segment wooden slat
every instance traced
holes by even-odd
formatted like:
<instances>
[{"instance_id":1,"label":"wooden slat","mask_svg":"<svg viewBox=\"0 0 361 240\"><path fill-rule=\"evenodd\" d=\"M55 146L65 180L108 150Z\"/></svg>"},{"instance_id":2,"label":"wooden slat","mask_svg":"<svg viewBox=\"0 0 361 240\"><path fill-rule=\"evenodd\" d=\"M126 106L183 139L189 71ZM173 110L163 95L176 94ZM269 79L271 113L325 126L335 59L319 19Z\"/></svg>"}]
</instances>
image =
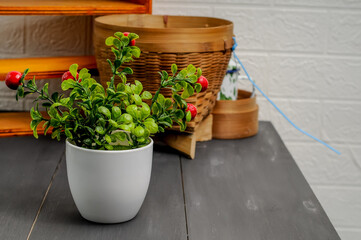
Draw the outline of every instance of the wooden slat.
<instances>
[{"instance_id":1,"label":"wooden slat","mask_svg":"<svg viewBox=\"0 0 361 240\"><path fill-rule=\"evenodd\" d=\"M338 235L313 192L275 130L270 123L261 123L258 135L250 138L238 140L213 140L209 142L201 142L197 144L196 161L182 160L184 181L185 201L187 208L189 239L203 239L212 240L225 239L229 240L252 239L284 240L295 239L340 239Z\"/></svg>"},{"instance_id":2,"label":"wooden slat","mask_svg":"<svg viewBox=\"0 0 361 240\"><path fill-rule=\"evenodd\" d=\"M19 136L26 136L33 135L33 132L30 127L31 117L29 112L4 112L0 113L0 137ZM38 129L38 135L42 135L44 131L44 128L42 128L42 124L39 124Z\"/></svg>"},{"instance_id":3,"label":"wooden slat","mask_svg":"<svg viewBox=\"0 0 361 240\"><path fill-rule=\"evenodd\" d=\"M11 138L0 138L0 147L1 151L0 158L0 239L26 239L42 201L57 165L64 152L64 143L55 141L50 141L49 138L41 137L37 140L32 137L13 137Z\"/></svg>"},{"instance_id":4,"label":"wooden slat","mask_svg":"<svg viewBox=\"0 0 361 240\"><path fill-rule=\"evenodd\" d=\"M10 59L0 59L0 81L4 81L6 74L10 71L16 71L23 72L27 68L29 68L29 73L26 78L29 79L36 75L36 79L44 79L57 78L61 77L64 72L68 70L70 65L74 63L78 64L80 68L96 69L96 62L94 56L71 56L69 57L48 57L32 58Z\"/></svg>"},{"instance_id":5,"label":"wooden slat","mask_svg":"<svg viewBox=\"0 0 361 240\"><path fill-rule=\"evenodd\" d=\"M67 179L65 162L62 162L59 172L56 176L49 194L33 230L30 236L30 240L67 239L88 240L111 239L134 240L167 240L171 239L178 240L186 240L187 238L183 196L179 156L174 154L155 151L153 161L152 175L147 195L140 211L136 217L128 222L117 224L95 224L84 219L80 216L72 198L68 184Z\"/></svg>"},{"instance_id":6,"label":"wooden slat","mask_svg":"<svg viewBox=\"0 0 361 240\"><path fill-rule=\"evenodd\" d=\"M145 13L151 13L151 1L144 1L144 4L129 2L130 1L108 0L40 0L0 0L0 15L95 15L118 14L129 14L134 13L138 14Z\"/></svg>"}]
</instances>

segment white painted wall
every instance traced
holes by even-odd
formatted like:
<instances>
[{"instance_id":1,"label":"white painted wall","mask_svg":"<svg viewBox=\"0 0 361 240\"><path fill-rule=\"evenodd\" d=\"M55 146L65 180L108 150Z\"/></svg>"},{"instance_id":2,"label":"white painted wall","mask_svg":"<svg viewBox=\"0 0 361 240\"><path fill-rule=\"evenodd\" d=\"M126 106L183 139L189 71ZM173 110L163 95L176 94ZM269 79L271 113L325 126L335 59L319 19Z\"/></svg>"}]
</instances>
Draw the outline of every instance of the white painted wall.
<instances>
[{"instance_id":1,"label":"white painted wall","mask_svg":"<svg viewBox=\"0 0 361 240\"><path fill-rule=\"evenodd\" d=\"M361 49L361 0L185 0L153 0L153 14L212 16L229 19L234 22L238 45L237 53L254 79L261 87L299 126L332 145L343 153L340 157L296 131L263 98L259 97L261 119L272 121L316 194L343 240L361 240ZM0 58L35 56L44 56L84 54L91 52L90 41L91 17L61 17L15 16L7 17L1 16L0 21ZM12 94L5 89L4 83L0 81L0 110L13 110L28 109L31 105L31 100L16 105ZM60 83L60 80L50 80L54 83Z\"/></svg>"}]
</instances>

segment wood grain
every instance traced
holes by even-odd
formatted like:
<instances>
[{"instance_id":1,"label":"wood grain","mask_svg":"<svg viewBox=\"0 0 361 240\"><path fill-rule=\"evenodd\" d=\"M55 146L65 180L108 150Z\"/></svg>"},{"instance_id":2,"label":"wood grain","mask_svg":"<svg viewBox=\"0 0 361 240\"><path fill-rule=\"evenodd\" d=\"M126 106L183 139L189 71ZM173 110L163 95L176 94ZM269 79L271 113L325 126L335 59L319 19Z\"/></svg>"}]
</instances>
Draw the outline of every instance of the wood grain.
<instances>
[{"instance_id":1,"label":"wood grain","mask_svg":"<svg viewBox=\"0 0 361 240\"><path fill-rule=\"evenodd\" d=\"M28 136L33 135L33 132L30 127L31 117L29 112L1 112L0 115L0 138L2 137L17 136ZM39 124L38 128L37 130L39 135L43 135L44 133L44 128L42 128L43 124ZM44 116L47 114L43 112L42 111L42 115Z\"/></svg>"},{"instance_id":2,"label":"wood grain","mask_svg":"<svg viewBox=\"0 0 361 240\"><path fill-rule=\"evenodd\" d=\"M65 162L63 162L53 184L38 220L30 237L37 240L66 239L70 240L115 239L129 240L140 239L145 240L149 239L160 240L187 240L184 206L182 191L179 156L171 153L161 152L155 151L150 186L144 203L138 215L132 220L125 223L109 225L92 223L82 218L78 212L74 203L68 186Z\"/></svg>"},{"instance_id":3,"label":"wood grain","mask_svg":"<svg viewBox=\"0 0 361 240\"><path fill-rule=\"evenodd\" d=\"M80 69L81 68L96 69L96 61L94 56L73 56L69 57L47 57L31 58L9 59L0 59L0 81L4 81L6 74L10 71L15 71L24 72L25 68L29 68L29 72L26 79L32 79L34 75L37 79L41 79L60 78L64 72L68 71L70 65L77 63Z\"/></svg>"},{"instance_id":4,"label":"wood grain","mask_svg":"<svg viewBox=\"0 0 361 240\"><path fill-rule=\"evenodd\" d=\"M64 144L56 141L50 141L49 138L41 137L37 140L32 137L10 137L10 138L0 138L0 235L0 239L26 239L36 215L44 195L57 165L64 152Z\"/></svg>"},{"instance_id":5,"label":"wood grain","mask_svg":"<svg viewBox=\"0 0 361 240\"><path fill-rule=\"evenodd\" d=\"M144 13L151 13L151 1L133 1L105 0L55 0L57 1L50 0L36 0L32 1L24 0L0 0L0 15L99 15L114 14L137 13L137 14Z\"/></svg>"},{"instance_id":6,"label":"wood grain","mask_svg":"<svg viewBox=\"0 0 361 240\"><path fill-rule=\"evenodd\" d=\"M234 240L254 240L265 239L269 240L320 239L340 239L331 223L311 189L288 151L273 127L270 123L261 123L259 134L253 137L239 140L213 140L209 142L202 142L197 144L196 161L182 160L184 181L185 198L187 209L189 236L189 240L217 240L221 239Z\"/></svg>"}]
</instances>

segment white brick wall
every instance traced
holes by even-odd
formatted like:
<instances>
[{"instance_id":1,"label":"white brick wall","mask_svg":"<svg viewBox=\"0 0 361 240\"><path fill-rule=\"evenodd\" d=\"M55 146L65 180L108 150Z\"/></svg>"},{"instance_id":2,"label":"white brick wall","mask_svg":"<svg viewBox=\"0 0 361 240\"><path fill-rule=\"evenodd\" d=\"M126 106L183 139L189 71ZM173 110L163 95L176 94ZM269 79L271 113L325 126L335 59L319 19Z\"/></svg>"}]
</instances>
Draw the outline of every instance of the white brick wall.
<instances>
[{"instance_id":1,"label":"white brick wall","mask_svg":"<svg viewBox=\"0 0 361 240\"><path fill-rule=\"evenodd\" d=\"M302 128L334 146L343 153L340 157L296 131L282 118L264 98L258 97L260 108L260 119L272 121L322 204L343 240L361 240L361 54L361 0L200 0L153 0L153 14L212 16L229 19L234 22L238 45L237 52L252 76L266 93ZM46 17L0 16L0 58L36 56L85 54L91 52L91 17ZM31 100L15 105L12 93L8 93L4 88L4 83L0 81L0 109L13 109L18 110L30 108ZM249 84L242 84L249 88ZM55 82L60 80L49 80Z\"/></svg>"}]
</instances>

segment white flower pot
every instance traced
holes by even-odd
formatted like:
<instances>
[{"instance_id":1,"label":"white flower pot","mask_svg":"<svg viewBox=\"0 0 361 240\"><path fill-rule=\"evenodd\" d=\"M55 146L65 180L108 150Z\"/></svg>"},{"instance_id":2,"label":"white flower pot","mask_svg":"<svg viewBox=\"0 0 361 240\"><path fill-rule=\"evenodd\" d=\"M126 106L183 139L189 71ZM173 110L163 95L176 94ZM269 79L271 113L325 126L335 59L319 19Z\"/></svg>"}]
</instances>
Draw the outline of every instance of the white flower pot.
<instances>
[{"instance_id":1,"label":"white flower pot","mask_svg":"<svg viewBox=\"0 0 361 240\"><path fill-rule=\"evenodd\" d=\"M93 150L77 147L66 140L66 160L69 186L75 203L81 215L88 220L101 223L117 223L127 221L135 217L139 210L145 198L149 185L151 172L153 153L153 141L148 145L139 149L110 151L108 150Z\"/></svg>"}]
</instances>

